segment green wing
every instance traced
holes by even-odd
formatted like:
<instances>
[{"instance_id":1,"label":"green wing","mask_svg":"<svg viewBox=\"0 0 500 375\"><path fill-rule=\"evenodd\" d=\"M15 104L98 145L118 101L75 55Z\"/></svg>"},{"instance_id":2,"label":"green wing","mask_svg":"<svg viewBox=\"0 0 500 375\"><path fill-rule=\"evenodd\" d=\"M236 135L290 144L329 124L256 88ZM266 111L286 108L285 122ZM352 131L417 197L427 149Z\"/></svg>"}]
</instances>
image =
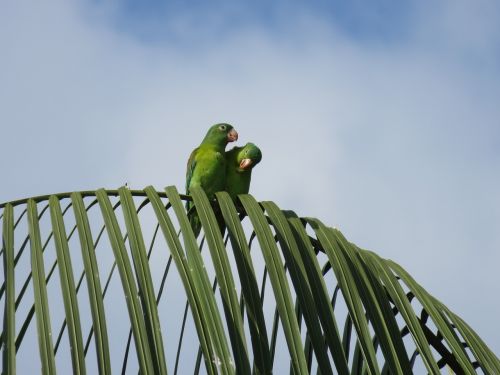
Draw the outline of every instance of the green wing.
<instances>
[{"instance_id":1,"label":"green wing","mask_svg":"<svg viewBox=\"0 0 500 375\"><path fill-rule=\"evenodd\" d=\"M191 180L193 176L196 165L197 164L196 159L197 153L198 155L199 148L194 149L189 158L187 163L186 178L186 194L189 195L190 191ZM188 215L189 220L193 229L195 236L197 237L201 229L201 224L198 216L196 212L190 212L193 204L191 201L186 201L186 204L185 204Z\"/></svg>"},{"instance_id":2,"label":"green wing","mask_svg":"<svg viewBox=\"0 0 500 375\"><path fill-rule=\"evenodd\" d=\"M191 180L196 164L196 156L199 148L197 148L192 151L187 163L186 178L186 187L185 185L186 194L189 194L190 190L189 189Z\"/></svg>"}]
</instances>

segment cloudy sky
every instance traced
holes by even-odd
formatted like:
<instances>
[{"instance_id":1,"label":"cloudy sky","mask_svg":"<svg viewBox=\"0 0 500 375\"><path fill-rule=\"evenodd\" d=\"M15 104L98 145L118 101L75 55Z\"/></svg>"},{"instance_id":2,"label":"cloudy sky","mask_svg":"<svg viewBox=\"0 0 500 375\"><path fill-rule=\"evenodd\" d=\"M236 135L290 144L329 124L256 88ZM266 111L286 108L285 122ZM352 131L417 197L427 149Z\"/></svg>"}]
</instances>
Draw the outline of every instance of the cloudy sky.
<instances>
[{"instance_id":1,"label":"cloudy sky","mask_svg":"<svg viewBox=\"0 0 500 375\"><path fill-rule=\"evenodd\" d=\"M500 3L494 0L380 1L255 1L246 3L220 0L208 4L204 1L60 0L4 0L0 6L0 78L1 174L0 201L56 192L118 187L127 182L132 187L176 185L183 190L186 159L213 122L231 122L241 135L239 143L254 142L263 150L263 160L254 173L252 192L259 200L271 200L304 216L315 216L343 231L350 240L401 264L428 290L466 320L496 353L500 355L500 172Z\"/></svg>"}]
</instances>

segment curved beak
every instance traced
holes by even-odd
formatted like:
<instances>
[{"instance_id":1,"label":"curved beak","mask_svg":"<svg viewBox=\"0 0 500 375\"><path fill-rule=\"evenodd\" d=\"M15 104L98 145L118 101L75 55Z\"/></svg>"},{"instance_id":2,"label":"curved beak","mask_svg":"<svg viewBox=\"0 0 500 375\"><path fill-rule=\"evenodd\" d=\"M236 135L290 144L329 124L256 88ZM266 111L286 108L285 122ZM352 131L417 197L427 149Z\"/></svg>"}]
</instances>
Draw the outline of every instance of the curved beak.
<instances>
[{"instance_id":1,"label":"curved beak","mask_svg":"<svg viewBox=\"0 0 500 375\"><path fill-rule=\"evenodd\" d=\"M227 138L228 142L233 142L238 140L238 134L235 129L231 129L227 135Z\"/></svg>"},{"instance_id":2,"label":"curved beak","mask_svg":"<svg viewBox=\"0 0 500 375\"><path fill-rule=\"evenodd\" d=\"M252 164L252 160L250 159L243 159L240 163L239 167L244 170L245 170L251 166Z\"/></svg>"}]
</instances>

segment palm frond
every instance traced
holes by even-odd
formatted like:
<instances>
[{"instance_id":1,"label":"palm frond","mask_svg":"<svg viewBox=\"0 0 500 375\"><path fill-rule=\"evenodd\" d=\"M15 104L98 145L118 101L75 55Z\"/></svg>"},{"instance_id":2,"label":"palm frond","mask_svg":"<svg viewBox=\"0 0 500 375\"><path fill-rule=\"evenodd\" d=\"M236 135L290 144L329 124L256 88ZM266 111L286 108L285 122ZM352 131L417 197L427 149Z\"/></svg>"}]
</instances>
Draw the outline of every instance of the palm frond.
<instances>
[{"instance_id":1,"label":"palm frond","mask_svg":"<svg viewBox=\"0 0 500 375\"><path fill-rule=\"evenodd\" d=\"M119 371L153 374L181 373L264 374L288 371L298 374L317 372L324 374L403 374L425 372L437 374L442 372L500 374L500 360L463 320L425 290L399 265L351 243L338 231L313 218L301 218L291 211L284 211L272 202L257 202L251 195L241 195L237 206L225 192L217 193L215 201L210 201L202 190L193 189L192 197L180 195L173 186L161 192L151 187L141 190L121 189L66 193L35 197L1 204L3 276L0 289L1 315L3 322L0 344L3 374L42 372L46 375L61 372L110 374ZM192 199L202 226L201 235L196 239L182 203ZM56 341L53 327L60 327Z\"/></svg>"}]
</instances>

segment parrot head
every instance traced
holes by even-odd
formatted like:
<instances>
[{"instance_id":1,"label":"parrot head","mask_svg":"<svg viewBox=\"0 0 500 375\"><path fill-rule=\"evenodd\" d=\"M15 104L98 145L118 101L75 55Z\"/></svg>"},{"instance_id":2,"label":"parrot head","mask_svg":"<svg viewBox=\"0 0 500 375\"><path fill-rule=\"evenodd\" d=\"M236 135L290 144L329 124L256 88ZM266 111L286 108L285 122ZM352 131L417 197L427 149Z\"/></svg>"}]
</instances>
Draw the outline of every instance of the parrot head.
<instances>
[{"instance_id":1,"label":"parrot head","mask_svg":"<svg viewBox=\"0 0 500 375\"><path fill-rule=\"evenodd\" d=\"M238 138L238 134L231 124L223 123L219 123L211 126L206 135L203 142L213 142L218 144L222 144L226 145L227 143L236 141Z\"/></svg>"},{"instance_id":2,"label":"parrot head","mask_svg":"<svg viewBox=\"0 0 500 375\"><path fill-rule=\"evenodd\" d=\"M252 143L247 143L244 147L240 147L237 153L236 160L237 165L238 163L238 168L242 171L250 170L254 167L260 162L262 158L262 154L260 149L256 145Z\"/></svg>"}]
</instances>

